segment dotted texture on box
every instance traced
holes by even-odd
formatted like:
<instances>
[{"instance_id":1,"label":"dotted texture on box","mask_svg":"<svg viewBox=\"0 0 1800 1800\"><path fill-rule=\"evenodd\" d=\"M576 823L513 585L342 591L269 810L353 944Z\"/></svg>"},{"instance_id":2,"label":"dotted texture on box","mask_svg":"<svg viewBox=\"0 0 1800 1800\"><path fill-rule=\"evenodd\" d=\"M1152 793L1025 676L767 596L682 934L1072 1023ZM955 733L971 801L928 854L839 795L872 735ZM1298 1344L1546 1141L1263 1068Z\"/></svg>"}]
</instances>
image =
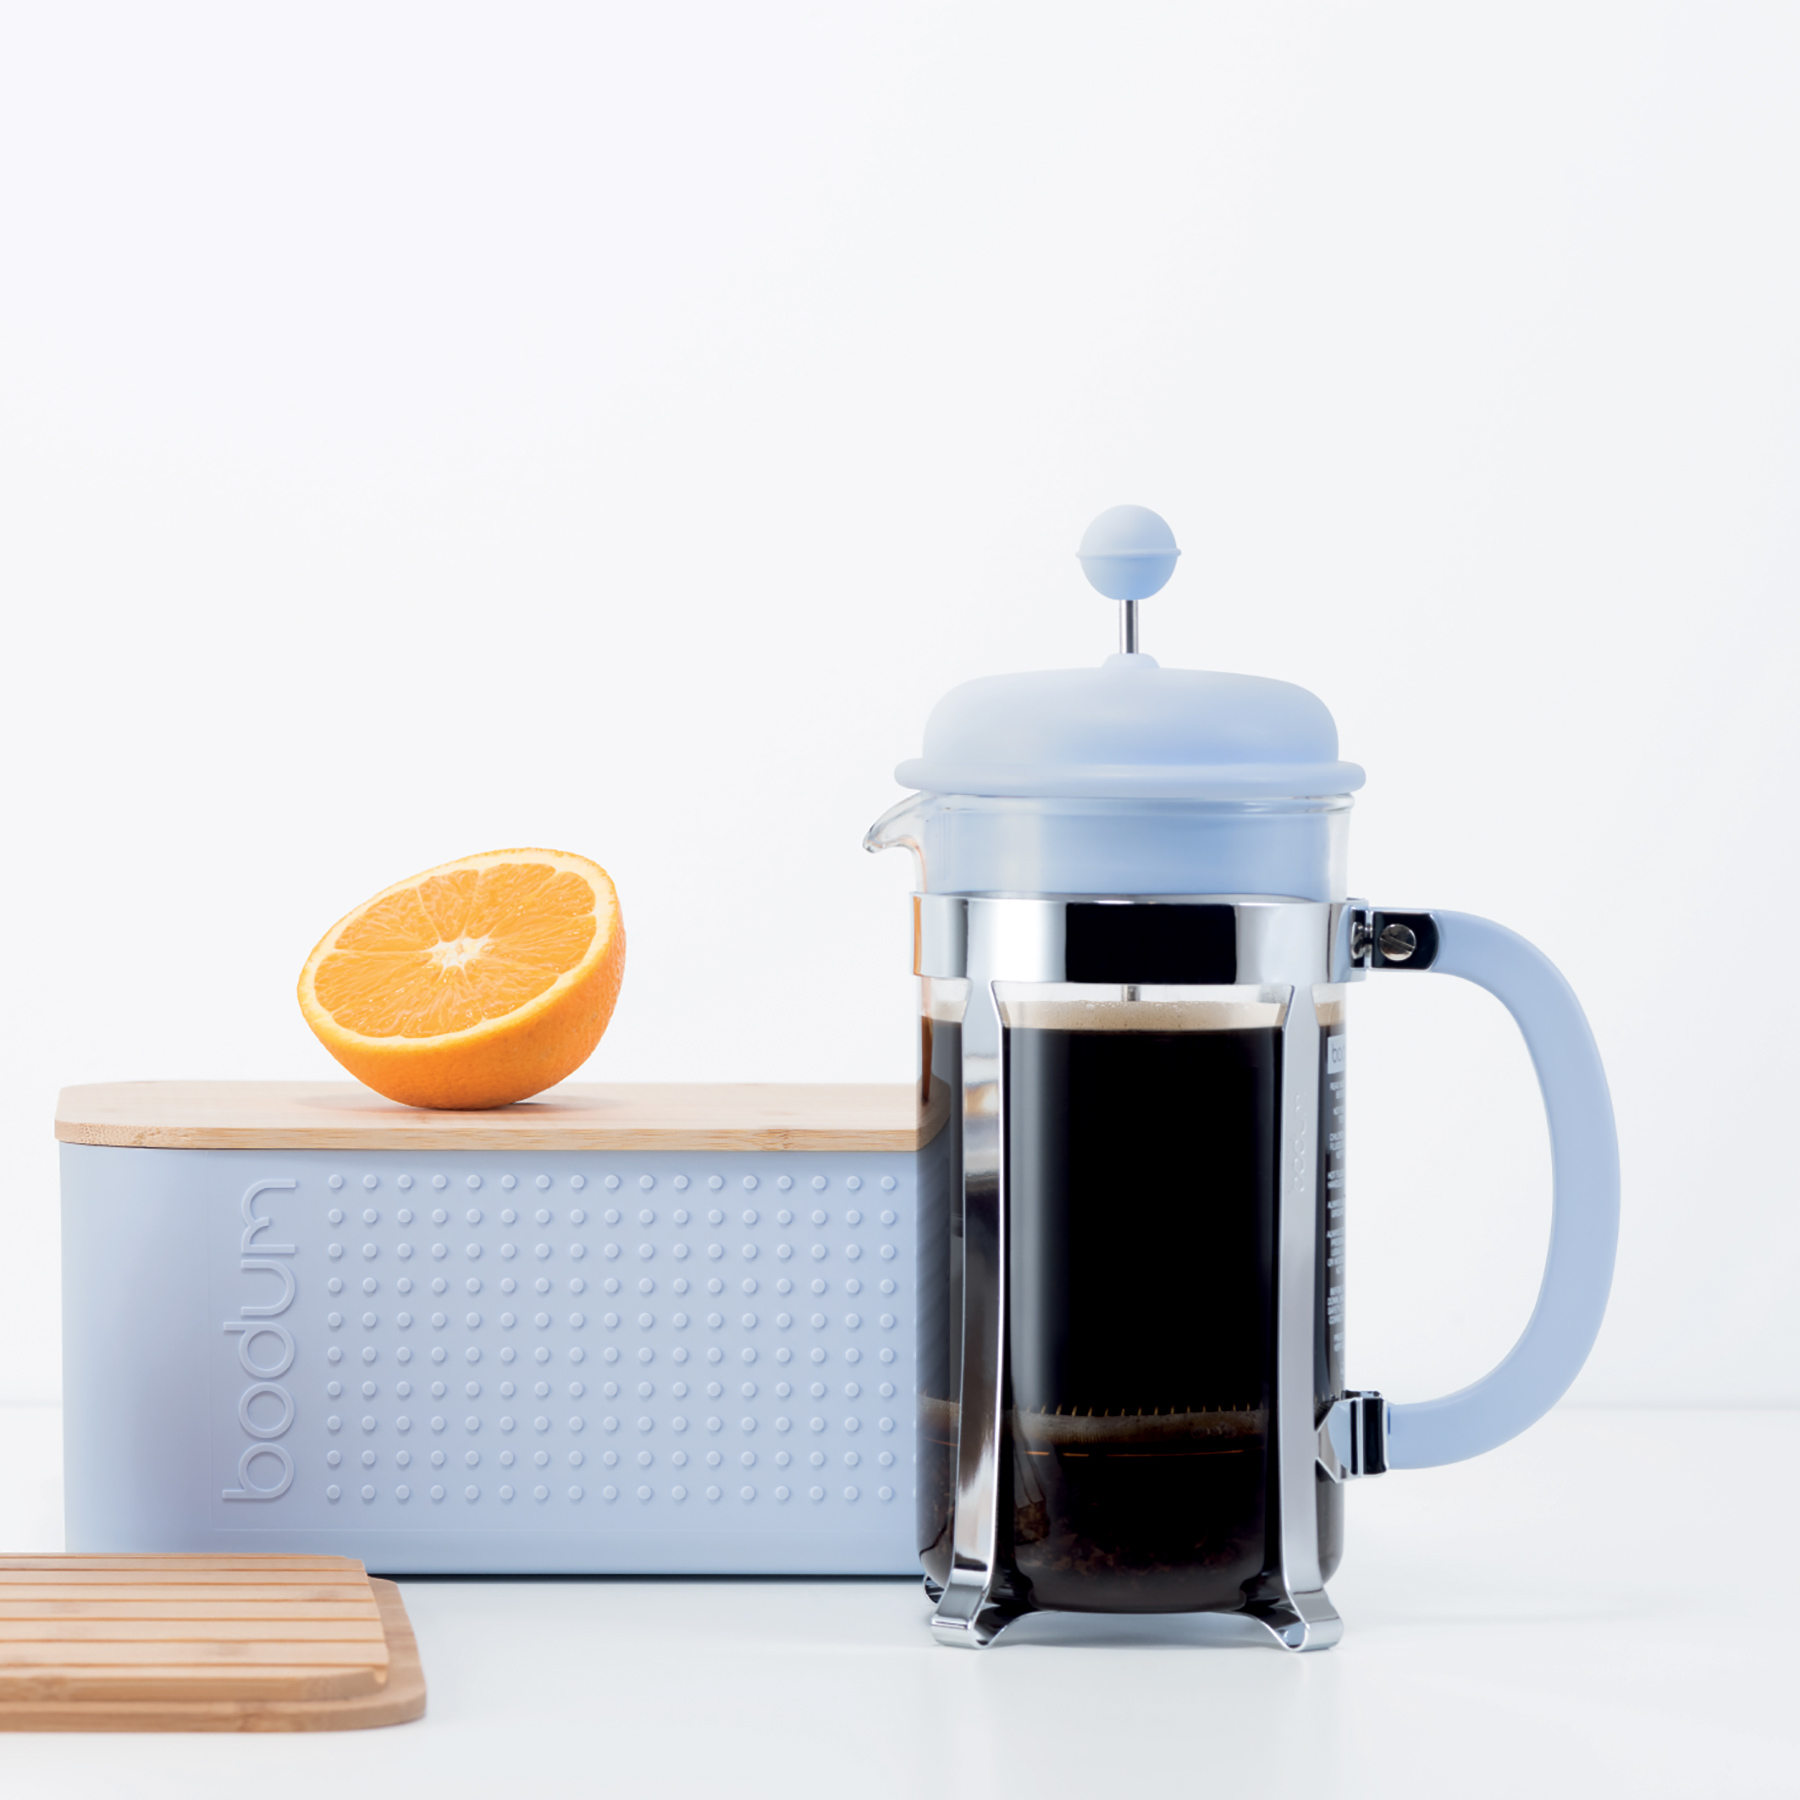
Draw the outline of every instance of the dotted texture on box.
<instances>
[{"instance_id":1,"label":"dotted texture on box","mask_svg":"<svg viewBox=\"0 0 1800 1800\"><path fill-rule=\"evenodd\" d=\"M240 1199L241 1239L215 1273L226 1297L213 1408L213 1521L230 1528L439 1527L516 1532L627 1523L704 1532L720 1510L800 1533L848 1512L891 1508L910 1517L913 1491L914 1158L902 1156L347 1156L275 1154L259 1191Z\"/></svg>"}]
</instances>

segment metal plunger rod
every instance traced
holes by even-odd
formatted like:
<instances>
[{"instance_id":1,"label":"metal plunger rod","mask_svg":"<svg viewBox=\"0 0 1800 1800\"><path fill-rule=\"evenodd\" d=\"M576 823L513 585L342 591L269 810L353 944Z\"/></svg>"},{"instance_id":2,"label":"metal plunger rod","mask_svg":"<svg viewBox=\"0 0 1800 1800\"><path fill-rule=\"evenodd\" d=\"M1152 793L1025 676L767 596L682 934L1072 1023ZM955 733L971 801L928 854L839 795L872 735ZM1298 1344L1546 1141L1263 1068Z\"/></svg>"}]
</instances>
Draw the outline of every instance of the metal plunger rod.
<instances>
[{"instance_id":1,"label":"metal plunger rod","mask_svg":"<svg viewBox=\"0 0 1800 1800\"><path fill-rule=\"evenodd\" d=\"M1138 653L1139 640L1138 625L1138 601L1133 599L1120 600L1120 647L1122 653L1129 655Z\"/></svg>"}]
</instances>

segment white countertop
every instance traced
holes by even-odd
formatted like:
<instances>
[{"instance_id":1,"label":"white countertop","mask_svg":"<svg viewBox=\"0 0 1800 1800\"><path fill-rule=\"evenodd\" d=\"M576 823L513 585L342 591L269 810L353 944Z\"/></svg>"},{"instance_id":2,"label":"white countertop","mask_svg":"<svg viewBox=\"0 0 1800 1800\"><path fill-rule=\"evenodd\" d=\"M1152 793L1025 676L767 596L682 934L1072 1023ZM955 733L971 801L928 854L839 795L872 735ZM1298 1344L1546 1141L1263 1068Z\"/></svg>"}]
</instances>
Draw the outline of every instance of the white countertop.
<instances>
[{"instance_id":1,"label":"white countertop","mask_svg":"<svg viewBox=\"0 0 1800 1800\"><path fill-rule=\"evenodd\" d=\"M1012 1796L1303 1793L1335 1796L1732 1796L1800 1794L1800 1580L1790 1548L1800 1475L1800 1418L1793 1412L1561 1411L1514 1445L1468 1466L1361 1482L1350 1494L1348 1558L1331 1590L1348 1627L1336 1650L1293 1657L1233 1621L1099 1622L1081 1631L1033 1619L979 1657L934 1646L915 1583L847 1581L405 1580L430 1692L425 1720L377 1732L272 1737L0 1736L0 1791L9 1796L330 1796L706 1796L706 1800ZM61 1548L57 1412L0 1408L0 1548L19 1553Z\"/></svg>"}]
</instances>

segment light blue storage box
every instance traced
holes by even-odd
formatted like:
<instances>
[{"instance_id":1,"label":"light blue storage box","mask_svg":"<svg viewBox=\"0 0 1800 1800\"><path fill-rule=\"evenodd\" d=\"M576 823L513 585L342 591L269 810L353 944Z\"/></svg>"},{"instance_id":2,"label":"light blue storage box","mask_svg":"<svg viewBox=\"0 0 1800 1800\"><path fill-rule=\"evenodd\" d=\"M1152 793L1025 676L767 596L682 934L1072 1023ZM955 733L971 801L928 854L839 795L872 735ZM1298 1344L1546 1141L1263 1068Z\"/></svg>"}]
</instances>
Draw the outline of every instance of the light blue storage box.
<instances>
[{"instance_id":1,"label":"light blue storage box","mask_svg":"<svg viewBox=\"0 0 1800 1800\"><path fill-rule=\"evenodd\" d=\"M918 1569L914 1523L915 1259L921 1183L947 1179L909 1087L570 1087L502 1113L436 1115L394 1107L351 1084L143 1083L66 1090L61 1101L67 1549L73 1552L268 1551L346 1554L387 1572L914 1574Z\"/></svg>"}]
</instances>

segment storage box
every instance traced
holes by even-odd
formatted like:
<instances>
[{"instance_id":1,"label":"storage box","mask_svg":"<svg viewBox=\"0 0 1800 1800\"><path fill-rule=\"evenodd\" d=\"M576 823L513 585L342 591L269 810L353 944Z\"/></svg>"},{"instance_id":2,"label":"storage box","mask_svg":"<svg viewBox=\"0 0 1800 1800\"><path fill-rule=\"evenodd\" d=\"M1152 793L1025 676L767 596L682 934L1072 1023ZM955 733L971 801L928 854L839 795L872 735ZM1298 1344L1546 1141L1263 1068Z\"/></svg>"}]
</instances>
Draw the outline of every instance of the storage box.
<instances>
[{"instance_id":1,"label":"storage box","mask_svg":"<svg viewBox=\"0 0 1800 1800\"><path fill-rule=\"evenodd\" d=\"M923 1183L946 1180L939 1134L908 1087L567 1086L530 1103L486 1113L438 1114L395 1107L354 1084L138 1083L68 1089L61 1098L67 1546L73 1552L273 1550L347 1555L385 1572L914 1573L915 1230Z\"/></svg>"}]
</instances>

